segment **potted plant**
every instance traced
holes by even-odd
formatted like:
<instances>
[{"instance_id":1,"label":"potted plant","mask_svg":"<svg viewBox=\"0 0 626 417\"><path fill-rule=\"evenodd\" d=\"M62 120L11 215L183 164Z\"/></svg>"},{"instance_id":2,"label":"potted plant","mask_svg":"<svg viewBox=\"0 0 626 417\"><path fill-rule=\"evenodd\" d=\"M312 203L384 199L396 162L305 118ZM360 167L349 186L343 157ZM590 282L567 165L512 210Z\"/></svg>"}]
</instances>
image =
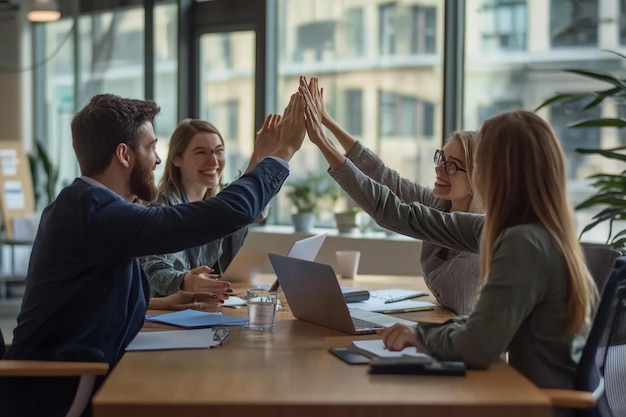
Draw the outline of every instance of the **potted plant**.
<instances>
[{"instance_id":1,"label":"potted plant","mask_svg":"<svg viewBox=\"0 0 626 417\"><path fill-rule=\"evenodd\" d=\"M337 229L340 234L347 234L354 233L359 231L361 226L361 209L357 207L352 207L345 210L335 212L335 218Z\"/></svg>"},{"instance_id":2,"label":"potted plant","mask_svg":"<svg viewBox=\"0 0 626 417\"><path fill-rule=\"evenodd\" d=\"M577 210L599 206L603 208L582 231L581 235L598 225L605 222L609 222L609 231L606 244L616 249L624 251L626 247L626 229L614 231L615 221L626 221L626 169L616 173L601 173L590 176L594 181L591 185L596 189L596 193L576 206ZM588 101L581 112L597 107L607 99L620 103L626 102L626 79L616 77L611 74L598 71L571 68L563 71L608 84L605 90L557 94L541 103L535 110L539 110L545 106L559 104L563 105L582 100ZM626 127L626 119L618 117L614 118L583 118L567 126L571 128L603 128L607 127L620 128ZM583 154L597 154L609 159L626 162L626 147L617 147L609 149L576 149L576 152ZM625 60L626 56L609 50Z\"/></svg>"},{"instance_id":3,"label":"potted plant","mask_svg":"<svg viewBox=\"0 0 626 417\"><path fill-rule=\"evenodd\" d=\"M319 175L310 175L306 177L290 181L286 185L288 189L287 195L295 211L292 215L292 219L294 226L296 232L311 232L315 224L319 199L326 198L335 199L336 193L334 184L325 172Z\"/></svg>"}]
</instances>

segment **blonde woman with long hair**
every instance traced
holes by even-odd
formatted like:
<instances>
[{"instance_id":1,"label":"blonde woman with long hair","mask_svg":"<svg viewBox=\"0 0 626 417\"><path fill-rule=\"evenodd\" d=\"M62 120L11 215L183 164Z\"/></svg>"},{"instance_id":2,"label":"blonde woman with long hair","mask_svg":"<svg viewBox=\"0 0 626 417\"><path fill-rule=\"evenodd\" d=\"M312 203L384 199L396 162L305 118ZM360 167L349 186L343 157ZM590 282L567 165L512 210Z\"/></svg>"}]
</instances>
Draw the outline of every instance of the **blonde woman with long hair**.
<instances>
[{"instance_id":1,"label":"blonde woman with long hair","mask_svg":"<svg viewBox=\"0 0 626 417\"><path fill-rule=\"evenodd\" d=\"M479 132L479 140L475 155L473 182L485 208L485 215L455 212L447 213L416 203L404 203L388 189L355 170L351 179L359 188L370 189L368 193L355 192L351 196L371 215L382 207L386 227L398 231L409 228L422 239L455 249L479 252L484 283L473 312L468 316L458 316L442 324L421 324L416 327L398 325L379 331L388 350L400 350L408 346L415 346L442 360L459 360L474 368L485 368L504 352L508 352L510 364L539 387L572 388L575 370L587 335L597 295L597 289L586 267L575 229L572 210L567 198L565 160L561 147L551 126L532 112L513 111L486 120ZM330 170L339 169L342 156L321 131L321 119L309 95L301 88L306 100L307 129L309 136L332 162Z\"/></svg>"},{"instance_id":2,"label":"blonde woman with long hair","mask_svg":"<svg viewBox=\"0 0 626 417\"><path fill-rule=\"evenodd\" d=\"M351 180L353 170L359 170L378 183L386 186L401 200L406 203L417 202L447 212L463 212L482 213L482 207L478 199L474 197L473 187L470 180L473 170L473 154L477 140L477 132L463 131L452 133L443 148L436 151L434 157L436 180L432 187L424 186L406 178L401 177L399 173L385 165L381 158L354 138L333 120L326 111L323 98L323 89L319 89L317 77L312 77L308 84L303 84L308 90L321 117L321 123L330 130L344 150L345 154L340 168L328 170L330 175L348 194L367 191ZM440 304L459 314L468 314L472 309L481 285L478 254L453 249L429 242L423 242L420 258L425 283ZM385 222L383 211L379 209L369 215L380 224ZM409 236L413 236L409 227L401 227L398 232Z\"/></svg>"}]
</instances>

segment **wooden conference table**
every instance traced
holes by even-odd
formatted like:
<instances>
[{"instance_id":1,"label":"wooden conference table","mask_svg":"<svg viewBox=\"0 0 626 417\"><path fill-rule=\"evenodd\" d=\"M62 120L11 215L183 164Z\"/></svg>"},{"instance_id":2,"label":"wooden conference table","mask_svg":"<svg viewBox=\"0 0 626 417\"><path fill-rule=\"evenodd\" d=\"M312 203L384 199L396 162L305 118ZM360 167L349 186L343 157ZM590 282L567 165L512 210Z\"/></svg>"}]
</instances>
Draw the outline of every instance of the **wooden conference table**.
<instances>
[{"instance_id":1,"label":"wooden conference table","mask_svg":"<svg viewBox=\"0 0 626 417\"><path fill-rule=\"evenodd\" d=\"M281 293L283 305L277 316L276 329L268 332L253 331L246 328L233 327L223 346L205 350L179 350L126 353L93 400L95 417L188 417L218 415L233 417L269 416L274 417L393 417L466 416L551 417L550 403L535 386L503 362L494 363L487 371L468 371L466 377L452 377L405 375L369 375L368 366L348 365L328 353L328 348L345 346L357 338L377 338L377 335L355 336L294 319ZM425 288L422 278L410 277L360 275L353 280L341 279L341 284L366 289L389 288ZM400 317L418 321L443 321L452 314L444 308L438 307L432 311L404 313ZM224 314L246 316L246 309L223 309ZM249 283L235 285L235 294L243 294ZM271 282L275 277L266 275L259 282ZM156 324L146 325L148 331ZM162 330L170 326L158 325Z\"/></svg>"}]
</instances>

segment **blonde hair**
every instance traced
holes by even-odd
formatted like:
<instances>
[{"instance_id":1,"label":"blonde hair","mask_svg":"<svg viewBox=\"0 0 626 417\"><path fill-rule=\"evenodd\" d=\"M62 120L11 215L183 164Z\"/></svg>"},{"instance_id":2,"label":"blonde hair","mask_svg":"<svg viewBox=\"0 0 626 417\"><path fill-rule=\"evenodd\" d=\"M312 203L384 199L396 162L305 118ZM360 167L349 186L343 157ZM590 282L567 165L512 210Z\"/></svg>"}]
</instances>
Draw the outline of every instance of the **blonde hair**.
<instances>
[{"instance_id":1,"label":"blonde hair","mask_svg":"<svg viewBox=\"0 0 626 417\"><path fill-rule=\"evenodd\" d=\"M448 142L457 141L461 146L465 156L465 164L472 194L472 198L467 212L476 213L483 213L484 209L479 196L476 194L472 178L474 167L474 153L478 140L478 132L474 131L456 131L451 134L447 141Z\"/></svg>"},{"instance_id":2,"label":"blonde hair","mask_svg":"<svg viewBox=\"0 0 626 417\"><path fill-rule=\"evenodd\" d=\"M180 122L173 133L170 140L168 153L164 169L164 173L159 183L159 194L173 189L181 198L185 192L182 183L182 176L180 168L174 165L174 159L176 156L181 157L189 145L192 139L197 133L202 132L216 134L224 145L223 137L214 125L206 121L187 118ZM215 196L223 187L221 181L218 187L208 189L205 198Z\"/></svg>"},{"instance_id":3,"label":"blonde hair","mask_svg":"<svg viewBox=\"0 0 626 417\"><path fill-rule=\"evenodd\" d=\"M488 277L494 244L499 236L505 229L519 224L540 223L551 235L564 257L569 275L567 302L566 329L569 334L575 334L584 327L597 299L597 289L586 266L582 250L577 238L573 213L566 192L565 158L558 139L548 123L532 112L519 110L503 113L485 121L479 132L479 141L476 151L476 175L481 185L481 197L486 209L486 216L480 244L480 261L483 277Z\"/></svg>"}]
</instances>

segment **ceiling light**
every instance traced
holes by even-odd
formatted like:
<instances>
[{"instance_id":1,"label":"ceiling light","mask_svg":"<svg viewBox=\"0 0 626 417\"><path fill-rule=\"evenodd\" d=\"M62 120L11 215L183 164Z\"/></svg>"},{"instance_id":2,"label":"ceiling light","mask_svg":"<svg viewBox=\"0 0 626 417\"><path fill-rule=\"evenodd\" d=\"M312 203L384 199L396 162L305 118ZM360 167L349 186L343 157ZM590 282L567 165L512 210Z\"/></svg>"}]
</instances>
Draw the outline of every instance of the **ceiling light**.
<instances>
[{"instance_id":1,"label":"ceiling light","mask_svg":"<svg viewBox=\"0 0 626 417\"><path fill-rule=\"evenodd\" d=\"M30 10L27 15L28 20L35 22L50 22L58 20L60 18L61 14L56 0L31 0L31 5Z\"/></svg>"}]
</instances>

